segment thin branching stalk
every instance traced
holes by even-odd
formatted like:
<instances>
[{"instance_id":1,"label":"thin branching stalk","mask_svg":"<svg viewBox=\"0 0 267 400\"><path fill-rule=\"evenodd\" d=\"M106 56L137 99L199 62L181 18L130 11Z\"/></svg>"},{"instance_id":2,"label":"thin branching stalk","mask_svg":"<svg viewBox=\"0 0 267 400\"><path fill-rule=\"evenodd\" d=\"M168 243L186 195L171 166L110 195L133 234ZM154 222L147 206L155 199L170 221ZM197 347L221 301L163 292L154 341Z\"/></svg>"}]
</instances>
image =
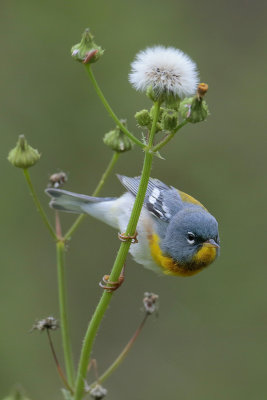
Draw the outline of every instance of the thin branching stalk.
<instances>
[{"instance_id":1,"label":"thin branching stalk","mask_svg":"<svg viewBox=\"0 0 267 400\"><path fill-rule=\"evenodd\" d=\"M110 106L106 99L97 82L95 78L90 64L86 64L85 67L91 80L96 92L103 104L107 111L111 117L124 133L127 136L131 139L134 143L143 148L145 147L144 143L138 139L124 126L120 120L116 115Z\"/></svg>"},{"instance_id":2,"label":"thin branching stalk","mask_svg":"<svg viewBox=\"0 0 267 400\"><path fill-rule=\"evenodd\" d=\"M64 374L59 363L55 350L50 333L49 329L46 329L47 334L49 342L49 343L54 360L59 374L63 382L66 387L70 392L72 395L73 393L73 389L70 387Z\"/></svg>"},{"instance_id":3,"label":"thin branching stalk","mask_svg":"<svg viewBox=\"0 0 267 400\"><path fill-rule=\"evenodd\" d=\"M113 155L108 165L99 182L96 188L92 194L92 196L97 196L102 188L106 180L112 171L115 165L118 160L120 153L116 152L113 152ZM70 239L73 234L77 229L86 216L86 214L83 214L78 217L71 227L67 232L64 237L64 241Z\"/></svg>"},{"instance_id":4,"label":"thin branching stalk","mask_svg":"<svg viewBox=\"0 0 267 400\"><path fill-rule=\"evenodd\" d=\"M105 289L89 324L84 340L80 357L76 382L74 400L81 400L84 394L84 384L86 377L87 368L89 364L89 360L94 340L99 326L112 297L112 292L106 291ZM144 200L149 179L152 164L153 154L151 150L153 146L153 141L156 130L156 126L159 116L160 105L157 101L155 104L155 113L148 143L145 149L145 155L139 188L134 204L129 222L127 228L126 235L133 236L135 233L138 221L140 215ZM130 240L125 242L122 242L113 266L110 276L110 281L114 282L118 280L127 256L131 244Z\"/></svg>"},{"instance_id":5,"label":"thin branching stalk","mask_svg":"<svg viewBox=\"0 0 267 400\"><path fill-rule=\"evenodd\" d=\"M157 152L158 151L168 143L182 127L186 125L188 122L189 121L185 120L180 124L179 124L177 128L173 132L168 135L161 141L156 145L152 148L153 152Z\"/></svg>"},{"instance_id":6,"label":"thin branching stalk","mask_svg":"<svg viewBox=\"0 0 267 400\"><path fill-rule=\"evenodd\" d=\"M123 361L131 349L136 340L141 332L144 326L149 315L150 314L146 313L141 323L130 340L127 344L122 351L114 361L100 377L92 384L89 386L91 387L95 386L98 382L100 384L104 382L119 366Z\"/></svg>"},{"instance_id":7,"label":"thin branching stalk","mask_svg":"<svg viewBox=\"0 0 267 400\"><path fill-rule=\"evenodd\" d=\"M56 234L53 229L45 213L37 196L31 181L30 175L28 169L23 169L24 175L31 193L33 200L39 212L44 223L54 240L57 240L57 238Z\"/></svg>"},{"instance_id":8,"label":"thin branching stalk","mask_svg":"<svg viewBox=\"0 0 267 400\"><path fill-rule=\"evenodd\" d=\"M65 250L65 242L59 239L56 245L57 251L57 261L58 283L59 297L60 315L61 331L63 348L65 364L67 379L70 386L74 386L74 370L72 354L68 320L67 313L67 301L66 297L65 276L64 254Z\"/></svg>"}]
</instances>

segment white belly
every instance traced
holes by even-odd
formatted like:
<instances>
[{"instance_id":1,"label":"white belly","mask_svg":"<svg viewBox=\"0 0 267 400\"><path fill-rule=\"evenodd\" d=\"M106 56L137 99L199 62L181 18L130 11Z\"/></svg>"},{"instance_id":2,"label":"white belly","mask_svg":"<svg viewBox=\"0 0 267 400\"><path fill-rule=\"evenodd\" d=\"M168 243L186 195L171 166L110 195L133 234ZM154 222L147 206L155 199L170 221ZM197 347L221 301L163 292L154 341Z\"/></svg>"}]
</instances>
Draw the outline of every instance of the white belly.
<instances>
[{"instance_id":1,"label":"white belly","mask_svg":"<svg viewBox=\"0 0 267 400\"><path fill-rule=\"evenodd\" d=\"M113 227L121 233L125 233L127 228L132 209L134 204L135 198L131 193L127 192L120 197L112 201L88 204L84 208L85 212ZM155 224L150 213L143 207L137 226L137 235L138 243L133 243L130 247L129 251L137 263L144 265L145 268L151 269L157 272L162 272L161 268L156 264L152 258L147 237L149 227L154 231L152 224Z\"/></svg>"}]
</instances>

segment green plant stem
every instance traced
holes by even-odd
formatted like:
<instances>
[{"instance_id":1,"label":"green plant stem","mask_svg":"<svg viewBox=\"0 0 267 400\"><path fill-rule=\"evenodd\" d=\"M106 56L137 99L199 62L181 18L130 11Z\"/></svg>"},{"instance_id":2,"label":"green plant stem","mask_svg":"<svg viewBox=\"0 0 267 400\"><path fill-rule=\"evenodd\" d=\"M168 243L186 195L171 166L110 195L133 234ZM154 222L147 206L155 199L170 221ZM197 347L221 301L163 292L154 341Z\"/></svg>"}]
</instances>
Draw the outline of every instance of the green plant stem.
<instances>
[{"instance_id":1,"label":"green plant stem","mask_svg":"<svg viewBox=\"0 0 267 400\"><path fill-rule=\"evenodd\" d=\"M57 240L57 238L56 234L53 229L45 213L37 196L31 181L30 175L28 169L23 169L24 175L31 193L33 200L38 210L45 225L53 238L53 239Z\"/></svg>"},{"instance_id":2,"label":"green plant stem","mask_svg":"<svg viewBox=\"0 0 267 400\"><path fill-rule=\"evenodd\" d=\"M65 277L64 258L65 244L63 240L58 240L56 245L57 251L57 265L58 279L59 297L60 315L61 331L63 348L65 364L66 371L68 383L72 388L74 385L74 369L72 356L70 336L69 333L69 327L67 315L67 302L66 298Z\"/></svg>"},{"instance_id":3,"label":"green plant stem","mask_svg":"<svg viewBox=\"0 0 267 400\"><path fill-rule=\"evenodd\" d=\"M86 64L85 67L91 80L96 92L103 104L110 116L125 134L127 136L131 139L134 143L143 148L146 146L130 132L129 131L121 122L112 109L104 96L104 95L99 86L95 78L90 64Z\"/></svg>"},{"instance_id":4,"label":"green plant stem","mask_svg":"<svg viewBox=\"0 0 267 400\"><path fill-rule=\"evenodd\" d=\"M120 155L121 154L117 152L113 152L113 155L108 165L99 182L96 188L92 194L92 196L97 196L102 188L106 180L112 171ZM73 224L67 232L64 237L64 241L70 239L73 234L77 229L86 216L86 214L83 214L78 217L77 218Z\"/></svg>"},{"instance_id":5,"label":"green plant stem","mask_svg":"<svg viewBox=\"0 0 267 400\"><path fill-rule=\"evenodd\" d=\"M89 386L93 387L98 383L100 384L106 380L119 366L123 361L131 349L136 340L141 332L144 326L149 315L150 314L146 313L145 316L142 321L138 328L130 340L119 355L103 374L92 384Z\"/></svg>"},{"instance_id":6,"label":"green plant stem","mask_svg":"<svg viewBox=\"0 0 267 400\"><path fill-rule=\"evenodd\" d=\"M81 352L76 381L74 400L81 400L84 393L84 382L86 378L86 374L90 356L94 340L101 321L110 302L112 297L112 293L105 290L103 293L89 324L85 336ZM126 231L126 235L132 236L135 234L138 221L140 215L144 200L149 179L152 164L153 154L152 150L154 136L159 115L160 106L159 102L155 102L155 113L148 143L145 149L145 155L139 188L134 204L129 222ZM109 280L115 282L118 280L127 256L131 243L129 240L121 243L120 247L111 272Z\"/></svg>"},{"instance_id":7,"label":"green plant stem","mask_svg":"<svg viewBox=\"0 0 267 400\"><path fill-rule=\"evenodd\" d=\"M189 121L185 120L180 124L179 124L175 131L174 131L168 135L161 141L156 145L154 146L152 150L153 152L157 152L158 151L168 143L182 127L186 125L188 122Z\"/></svg>"}]
</instances>

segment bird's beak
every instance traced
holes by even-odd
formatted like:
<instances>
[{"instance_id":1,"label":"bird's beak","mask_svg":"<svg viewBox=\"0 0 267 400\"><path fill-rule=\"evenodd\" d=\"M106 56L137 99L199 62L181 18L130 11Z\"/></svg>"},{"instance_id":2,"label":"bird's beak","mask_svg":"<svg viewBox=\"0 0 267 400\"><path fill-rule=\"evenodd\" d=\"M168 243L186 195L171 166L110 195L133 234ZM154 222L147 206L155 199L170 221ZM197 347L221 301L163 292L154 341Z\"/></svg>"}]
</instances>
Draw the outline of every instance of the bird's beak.
<instances>
[{"instance_id":1,"label":"bird's beak","mask_svg":"<svg viewBox=\"0 0 267 400\"><path fill-rule=\"evenodd\" d=\"M204 247L215 248L220 248L220 246L212 239L208 239L210 240L205 241L203 244Z\"/></svg>"}]
</instances>

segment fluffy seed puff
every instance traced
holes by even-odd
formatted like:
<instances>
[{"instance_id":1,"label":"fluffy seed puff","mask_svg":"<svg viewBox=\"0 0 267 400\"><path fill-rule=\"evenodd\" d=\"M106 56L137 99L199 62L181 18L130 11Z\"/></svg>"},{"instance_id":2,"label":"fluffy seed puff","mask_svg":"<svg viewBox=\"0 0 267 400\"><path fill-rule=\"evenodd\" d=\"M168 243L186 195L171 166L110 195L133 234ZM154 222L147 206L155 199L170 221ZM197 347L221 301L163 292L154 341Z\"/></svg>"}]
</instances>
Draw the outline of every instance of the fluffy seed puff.
<instances>
[{"instance_id":1,"label":"fluffy seed puff","mask_svg":"<svg viewBox=\"0 0 267 400\"><path fill-rule=\"evenodd\" d=\"M180 50L172 47L155 46L146 49L138 53L135 59L131 65L132 69L128 79L135 89L142 91L146 91L151 86L157 96L164 94L177 96L181 99L195 94L198 83L198 74L196 64L184 53Z\"/></svg>"}]
</instances>

